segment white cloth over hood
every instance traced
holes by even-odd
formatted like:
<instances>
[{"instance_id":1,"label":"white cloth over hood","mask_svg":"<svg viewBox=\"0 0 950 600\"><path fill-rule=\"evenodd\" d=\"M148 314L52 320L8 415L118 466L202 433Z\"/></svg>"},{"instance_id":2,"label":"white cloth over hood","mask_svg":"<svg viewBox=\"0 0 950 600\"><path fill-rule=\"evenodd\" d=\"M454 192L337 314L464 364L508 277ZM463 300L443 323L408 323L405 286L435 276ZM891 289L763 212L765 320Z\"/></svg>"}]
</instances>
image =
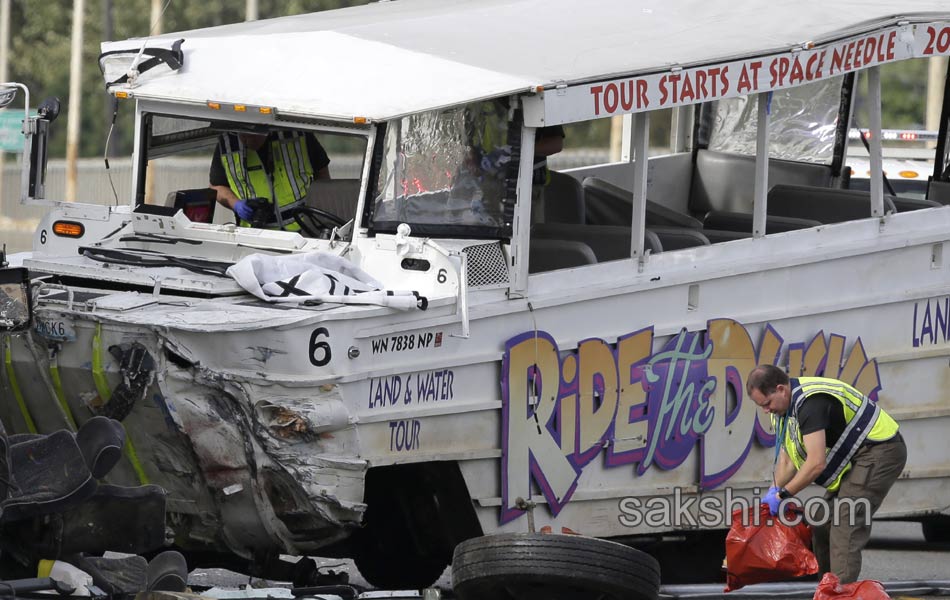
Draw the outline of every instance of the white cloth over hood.
<instances>
[{"instance_id":1,"label":"white cloth over hood","mask_svg":"<svg viewBox=\"0 0 950 600\"><path fill-rule=\"evenodd\" d=\"M242 259L227 269L227 273L243 288L260 299L271 302L307 302L375 305L386 306L405 310L426 307L427 301L415 292L383 290L384 285L347 259L325 252L317 251L308 253L275 256L262 254L253 254Z\"/></svg>"}]
</instances>

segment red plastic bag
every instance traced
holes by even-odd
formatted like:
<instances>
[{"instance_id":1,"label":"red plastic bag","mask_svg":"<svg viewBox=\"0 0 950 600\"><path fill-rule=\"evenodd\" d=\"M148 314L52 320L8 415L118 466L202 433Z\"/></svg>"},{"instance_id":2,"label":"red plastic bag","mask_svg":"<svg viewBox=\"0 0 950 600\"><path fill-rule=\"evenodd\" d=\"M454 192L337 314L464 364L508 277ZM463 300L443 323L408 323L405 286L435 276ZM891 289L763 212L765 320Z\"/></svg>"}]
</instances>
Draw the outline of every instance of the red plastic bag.
<instances>
[{"instance_id":1,"label":"red plastic bag","mask_svg":"<svg viewBox=\"0 0 950 600\"><path fill-rule=\"evenodd\" d=\"M839 578L832 573L826 573L817 588L813 600L886 600L891 599L880 582L873 580L863 580L848 584L841 584Z\"/></svg>"},{"instance_id":2,"label":"red plastic bag","mask_svg":"<svg viewBox=\"0 0 950 600\"><path fill-rule=\"evenodd\" d=\"M767 504L748 508L747 526L743 524L743 512L740 508L733 512L731 528L726 538L726 556L727 584L724 591L730 592L755 583L782 581L818 573L818 563L811 549L811 529L804 523L791 527L783 524L775 517L771 516Z\"/></svg>"}]
</instances>

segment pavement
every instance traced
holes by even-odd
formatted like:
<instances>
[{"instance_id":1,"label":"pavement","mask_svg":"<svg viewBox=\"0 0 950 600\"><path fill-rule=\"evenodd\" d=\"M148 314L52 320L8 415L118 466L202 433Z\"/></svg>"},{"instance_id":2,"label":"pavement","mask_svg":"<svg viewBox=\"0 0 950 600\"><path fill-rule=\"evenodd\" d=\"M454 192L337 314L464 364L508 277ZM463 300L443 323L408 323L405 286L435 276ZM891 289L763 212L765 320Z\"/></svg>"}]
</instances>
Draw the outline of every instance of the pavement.
<instances>
[{"instance_id":1,"label":"pavement","mask_svg":"<svg viewBox=\"0 0 950 600\"><path fill-rule=\"evenodd\" d=\"M876 522L873 527L871 541L864 553L864 562L861 575L861 579L873 579L884 582L950 580L950 544L927 543L922 536L920 524L912 522ZM219 586L236 588L251 583L256 586L266 585L275 583L251 579L244 575L221 569L205 569L192 572L188 584L203 587ZM360 587L370 588L350 560L315 558L319 568L346 572L350 577L350 582ZM436 584L447 598L451 594L451 570L447 569ZM749 587L742 598L766 597L771 598L782 596L764 588L758 596L754 585ZM709 593L716 593L723 584L711 584L702 587ZM927 600L950 600L950 596L926 595ZM894 598L909 599L919 597L919 595L894 595ZM733 592L732 597L741 595Z\"/></svg>"}]
</instances>

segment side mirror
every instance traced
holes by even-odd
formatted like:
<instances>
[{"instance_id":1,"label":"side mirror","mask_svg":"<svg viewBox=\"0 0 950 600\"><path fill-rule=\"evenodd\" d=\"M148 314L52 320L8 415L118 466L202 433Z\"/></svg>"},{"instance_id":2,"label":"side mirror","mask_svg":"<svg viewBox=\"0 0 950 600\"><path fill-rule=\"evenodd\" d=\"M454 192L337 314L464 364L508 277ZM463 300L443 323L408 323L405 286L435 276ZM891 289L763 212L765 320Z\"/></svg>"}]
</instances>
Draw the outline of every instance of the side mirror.
<instances>
[{"instance_id":1,"label":"side mirror","mask_svg":"<svg viewBox=\"0 0 950 600\"><path fill-rule=\"evenodd\" d=\"M18 267L0 269L0 332L15 332L28 329L31 323L33 310L29 274L27 268Z\"/></svg>"},{"instance_id":2,"label":"side mirror","mask_svg":"<svg viewBox=\"0 0 950 600\"><path fill-rule=\"evenodd\" d=\"M40 199L45 197L45 188L46 170L48 155L49 124L58 117L61 107L59 99L54 97L46 100L38 107L34 130L31 142L30 155L29 197Z\"/></svg>"}]
</instances>

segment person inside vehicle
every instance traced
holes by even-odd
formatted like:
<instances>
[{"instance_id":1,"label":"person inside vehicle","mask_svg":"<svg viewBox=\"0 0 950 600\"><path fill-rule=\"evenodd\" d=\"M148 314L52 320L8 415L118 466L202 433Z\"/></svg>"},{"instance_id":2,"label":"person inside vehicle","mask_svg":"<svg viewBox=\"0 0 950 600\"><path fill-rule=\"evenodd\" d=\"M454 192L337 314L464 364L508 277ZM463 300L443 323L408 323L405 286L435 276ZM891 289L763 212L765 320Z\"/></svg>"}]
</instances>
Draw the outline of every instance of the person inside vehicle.
<instances>
[{"instance_id":1,"label":"person inside vehicle","mask_svg":"<svg viewBox=\"0 0 950 600\"><path fill-rule=\"evenodd\" d=\"M813 547L820 569L820 576L831 571L844 583L856 582L861 572L862 551L870 536L871 518L903 470L908 453L897 422L872 400L847 383L835 379L820 377L791 378L776 366L767 364L756 366L748 376L746 388L753 402L769 414L776 434L776 455L772 486L763 500L773 515L778 514L782 501L801 492L813 482L827 489L823 499L828 503L827 519L813 526Z\"/></svg>"},{"instance_id":2,"label":"person inside vehicle","mask_svg":"<svg viewBox=\"0 0 950 600\"><path fill-rule=\"evenodd\" d=\"M228 133L220 137L210 168L210 185L216 192L218 202L234 211L240 224L298 232L300 228L293 218L293 208L303 205L311 182L315 179L330 179L328 167L330 160L326 152L312 133L293 131L277 131L266 134L246 133Z\"/></svg>"},{"instance_id":3,"label":"person inside vehicle","mask_svg":"<svg viewBox=\"0 0 950 600\"><path fill-rule=\"evenodd\" d=\"M501 101L481 103L481 111L470 115L469 132L472 153L468 162L470 171L477 174L477 178L499 180L505 175L505 170L511 159L511 147L504 144L503 136L508 127L507 105ZM543 190L550 182L551 178L547 163L547 157L562 151L565 135L563 127L559 125L536 128L534 150L532 180L532 222L543 220Z\"/></svg>"},{"instance_id":4,"label":"person inside vehicle","mask_svg":"<svg viewBox=\"0 0 950 600\"><path fill-rule=\"evenodd\" d=\"M561 125L537 128L535 136L534 163L532 185L532 222L535 223L544 221L544 188L549 185L551 180L550 171L547 165L547 157L562 151L565 137L565 132Z\"/></svg>"}]
</instances>

